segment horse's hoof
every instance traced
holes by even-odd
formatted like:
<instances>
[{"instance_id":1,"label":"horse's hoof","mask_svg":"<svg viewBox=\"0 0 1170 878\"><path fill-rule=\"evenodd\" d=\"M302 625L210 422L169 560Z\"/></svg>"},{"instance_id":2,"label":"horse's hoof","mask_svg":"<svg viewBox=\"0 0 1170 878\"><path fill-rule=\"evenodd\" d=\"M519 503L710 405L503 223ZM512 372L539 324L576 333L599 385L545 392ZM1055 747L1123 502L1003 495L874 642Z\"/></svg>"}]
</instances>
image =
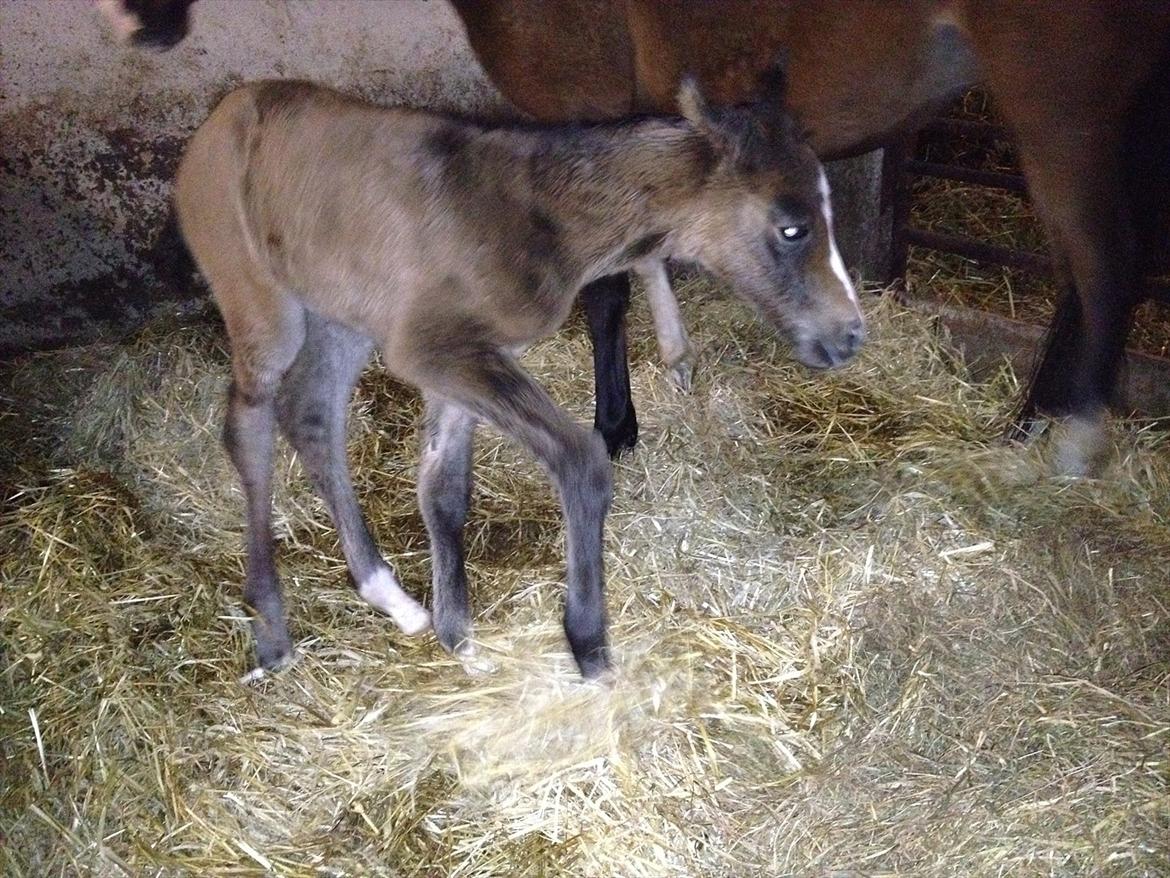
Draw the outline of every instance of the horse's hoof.
<instances>
[{"instance_id":1,"label":"horse's hoof","mask_svg":"<svg viewBox=\"0 0 1170 878\"><path fill-rule=\"evenodd\" d=\"M275 674L283 671L292 665L295 659L295 653L290 643L280 644L263 644L258 639L256 647L258 665L239 678L242 685L251 685L259 682L271 674Z\"/></svg>"},{"instance_id":2,"label":"horse's hoof","mask_svg":"<svg viewBox=\"0 0 1170 878\"><path fill-rule=\"evenodd\" d=\"M252 621L252 626L257 664L259 669L274 671L282 669L292 662L293 646L283 619L273 624L260 615L255 615Z\"/></svg>"},{"instance_id":3,"label":"horse's hoof","mask_svg":"<svg viewBox=\"0 0 1170 878\"><path fill-rule=\"evenodd\" d=\"M636 417L632 411L621 422L611 425L605 425L595 424L595 429L600 432L605 443L608 456L612 459L616 459L624 452L635 447L638 436L638 425Z\"/></svg>"},{"instance_id":4,"label":"horse's hoof","mask_svg":"<svg viewBox=\"0 0 1170 878\"><path fill-rule=\"evenodd\" d=\"M1088 477L1099 473L1103 468L1108 445L1108 432L1105 417L1101 415L1088 416L1073 416L1054 428L1052 439L1052 465L1055 474L1072 477Z\"/></svg>"},{"instance_id":5,"label":"horse's hoof","mask_svg":"<svg viewBox=\"0 0 1170 878\"><path fill-rule=\"evenodd\" d=\"M359 595L377 610L390 616L395 623L404 634L411 636L424 632L431 627L430 613L417 601L403 590L393 572L388 568L380 568L369 579L358 587Z\"/></svg>"},{"instance_id":6,"label":"horse's hoof","mask_svg":"<svg viewBox=\"0 0 1170 878\"><path fill-rule=\"evenodd\" d=\"M586 681L595 682L603 682L613 674L608 647L602 641L590 647L575 651L575 658L581 677Z\"/></svg>"},{"instance_id":7,"label":"horse's hoof","mask_svg":"<svg viewBox=\"0 0 1170 878\"><path fill-rule=\"evenodd\" d=\"M472 641L464 640L451 654L458 659L466 674L471 677L481 677L493 675L498 669L498 665L488 658L480 654Z\"/></svg>"}]
</instances>

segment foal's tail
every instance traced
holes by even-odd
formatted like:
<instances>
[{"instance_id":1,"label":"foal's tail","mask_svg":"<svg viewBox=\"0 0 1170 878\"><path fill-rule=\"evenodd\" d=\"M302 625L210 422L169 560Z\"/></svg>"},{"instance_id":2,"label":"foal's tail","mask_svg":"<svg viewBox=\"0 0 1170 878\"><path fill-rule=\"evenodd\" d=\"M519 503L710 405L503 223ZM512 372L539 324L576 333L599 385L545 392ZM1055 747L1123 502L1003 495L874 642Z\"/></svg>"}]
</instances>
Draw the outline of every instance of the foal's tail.
<instances>
[{"instance_id":1,"label":"foal's tail","mask_svg":"<svg viewBox=\"0 0 1170 878\"><path fill-rule=\"evenodd\" d=\"M189 141L177 171L173 200L176 223L195 263L213 286L217 279L212 266L217 265L231 275L240 270L240 259L255 263L256 247L249 234L243 199L249 146L255 138L259 117L254 98L257 84L236 89L223 98Z\"/></svg>"}]
</instances>

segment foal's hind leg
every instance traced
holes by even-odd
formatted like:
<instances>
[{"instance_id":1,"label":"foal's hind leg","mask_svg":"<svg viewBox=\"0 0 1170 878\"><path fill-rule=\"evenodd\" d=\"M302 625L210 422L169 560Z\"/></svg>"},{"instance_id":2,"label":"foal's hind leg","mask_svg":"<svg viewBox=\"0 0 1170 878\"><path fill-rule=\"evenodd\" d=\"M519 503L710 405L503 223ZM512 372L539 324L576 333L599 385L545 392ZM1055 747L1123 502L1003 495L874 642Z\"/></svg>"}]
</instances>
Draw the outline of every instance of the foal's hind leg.
<instances>
[{"instance_id":1,"label":"foal's hind leg","mask_svg":"<svg viewBox=\"0 0 1170 878\"><path fill-rule=\"evenodd\" d=\"M630 282L627 274L623 273L602 278L588 285L581 291L580 296L586 315L593 349L595 376L595 429L602 434L609 454L612 458L636 444L638 429L637 419L631 396L625 328L625 316L628 310L630 297Z\"/></svg>"},{"instance_id":2,"label":"foal's hind leg","mask_svg":"<svg viewBox=\"0 0 1170 878\"><path fill-rule=\"evenodd\" d=\"M436 398L427 397L424 431L418 477L419 505L430 536L433 573L432 582L433 626L440 644L451 653L466 658L471 656L470 631L470 610L464 561L463 531L468 513L472 483L471 461L476 418L456 405Z\"/></svg>"},{"instance_id":3,"label":"foal's hind leg","mask_svg":"<svg viewBox=\"0 0 1170 878\"><path fill-rule=\"evenodd\" d=\"M276 404L280 427L296 450L318 494L325 500L336 528L350 573L361 596L378 610L389 615L403 632L414 635L428 628L430 619L426 610L400 587L397 577L378 551L356 500L346 461L346 412L353 388L373 349L369 338L311 313L306 316L306 341L281 385Z\"/></svg>"},{"instance_id":4,"label":"foal's hind leg","mask_svg":"<svg viewBox=\"0 0 1170 878\"><path fill-rule=\"evenodd\" d=\"M416 372L415 380L429 394L444 397L489 423L524 446L549 472L561 498L566 526L567 570L568 585L564 617L565 632L583 677L595 678L609 667L603 592L602 534L612 490L611 466L599 437L574 422L510 356L494 349L452 350L447 342L441 356L430 359L430 367ZM448 339L471 335L450 330Z\"/></svg>"},{"instance_id":5,"label":"foal's hind leg","mask_svg":"<svg viewBox=\"0 0 1170 878\"><path fill-rule=\"evenodd\" d=\"M272 670L291 656L291 643L286 626L281 590L274 562L271 527L272 459L276 428L274 400L279 381L301 346L304 331L302 309L280 292L239 280L229 291L212 282L225 317L231 342L233 374L223 435L224 444L240 476L247 502L247 565L244 599L254 612L253 629L259 666ZM230 306L246 302L237 312Z\"/></svg>"}]
</instances>

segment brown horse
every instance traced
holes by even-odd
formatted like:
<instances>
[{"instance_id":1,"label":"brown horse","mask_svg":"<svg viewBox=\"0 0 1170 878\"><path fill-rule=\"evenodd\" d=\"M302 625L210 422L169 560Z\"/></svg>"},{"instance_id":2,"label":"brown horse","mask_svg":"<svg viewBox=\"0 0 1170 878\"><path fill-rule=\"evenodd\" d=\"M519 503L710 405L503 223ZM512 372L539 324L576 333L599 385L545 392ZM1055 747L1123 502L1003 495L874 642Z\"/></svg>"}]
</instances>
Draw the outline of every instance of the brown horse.
<instances>
[{"instance_id":1,"label":"brown horse","mask_svg":"<svg viewBox=\"0 0 1170 878\"><path fill-rule=\"evenodd\" d=\"M696 3L649 0L495 0L453 0L476 53L493 81L520 108L540 119L594 118L668 107L683 71L693 71L717 101L744 100L761 69L780 53L789 59L788 105L802 121L822 159L853 155L900 138L962 89L982 80L1018 141L1030 193L1046 229L1064 296L1021 414L1027 420L1039 412L1072 416L1097 431L1114 391L1128 326L1165 219L1170 128L1170 3L1102 0L906 0L860 0L845 5L833 0L718 0ZM586 291L585 302L596 347L598 423L612 451L635 441L637 425L628 391L622 323L628 300L627 280L605 279ZM1070 459L1064 465L1078 470L1090 461Z\"/></svg>"},{"instance_id":2,"label":"brown horse","mask_svg":"<svg viewBox=\"0 0 1170 878\"><path fill-rule=\"evenodd\" d=\"M781 54L789 60L788 104L810 133L812 146L822 158L846 157L898 139L953 96L973 83L984 82L1016 138L1033 201L1046 229L1063 296L1020 416L1026 422L1039 412L1071 416L1097 436L1106 406L1112 401L1131 315L1159 245L1170 195L1170 4L1163 0L873 0L703 0L451 0L489 77L516 106L542 121L612 118L644 110L671 110L682 71L693 71L716 102L745 100L762 69ZM624 276L599 280L585 291L584 300L595 347L598 404L596 422L612 453L633 443L638 429L629 391L623 326L630 288ZM175 14L143 16L139 41L167 45L186 30L187 0L120 0L129 7L171 7ZM1076 470L1089 461L1072 459L1066 465Z\"/></svg>"}]
</instances>

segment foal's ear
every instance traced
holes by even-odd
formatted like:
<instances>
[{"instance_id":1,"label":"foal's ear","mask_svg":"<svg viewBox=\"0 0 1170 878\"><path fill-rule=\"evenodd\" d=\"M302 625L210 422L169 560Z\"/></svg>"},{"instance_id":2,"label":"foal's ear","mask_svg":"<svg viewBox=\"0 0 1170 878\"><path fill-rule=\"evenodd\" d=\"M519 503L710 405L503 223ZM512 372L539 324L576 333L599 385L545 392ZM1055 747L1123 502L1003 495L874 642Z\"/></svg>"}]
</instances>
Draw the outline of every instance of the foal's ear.
<instances>
[{"instance_id":1,"label":"foal's ear","mask_svg":"<svg viewBox=\"0 0 1170 878\"><path fill-rule=\"evenodd\" d=\"M716 122L694 74L687 73L682 78L677 94L676 101L680 111L685 118L702 131Z\"/></svg>"},{"instance_id":2,"label":"foal's ear","mask_svg":"<svg viewBox=\"0 0 1170 878\"><path fill-rule=\"evenodd\" d=\"M700 131L720 154L726 156L734 156L738 146L738 136L721 114L711 108L701 90L695 77L688 73L682 78L676 99L677 104L683 116Z\"/></svg>"}]
</instances>

